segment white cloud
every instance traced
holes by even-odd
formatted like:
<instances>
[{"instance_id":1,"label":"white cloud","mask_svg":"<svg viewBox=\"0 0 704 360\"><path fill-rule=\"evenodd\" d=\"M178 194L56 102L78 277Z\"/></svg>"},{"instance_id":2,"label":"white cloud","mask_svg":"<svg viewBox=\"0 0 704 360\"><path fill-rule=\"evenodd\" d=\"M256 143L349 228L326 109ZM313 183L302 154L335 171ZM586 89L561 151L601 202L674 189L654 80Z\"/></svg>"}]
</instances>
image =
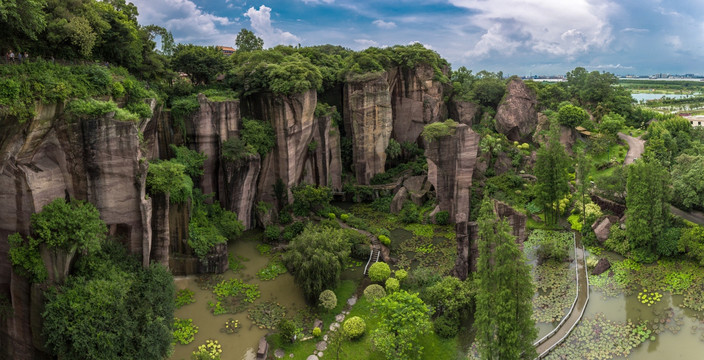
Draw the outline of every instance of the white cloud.
<instances>
[{"instance_id":1,"label":"white cloud","mask_svg":"<svg viewBox=\"0 0 704 360\"><path fill-rule=\"evenodd\" d=\"M626 66L619 64L602 64L598 65L588 65L582 66L589 69L603 69L607 70L624 69L629 70L635 68L632 66Z\"/></svg>"},{"instance_id":2,"label":"white cloud","mask_svg":"<svg viewBox=\"0 0 704 360\"><path fill-rule=\"evenodd\" d=\"M649 30L648 29L638 28L633 28L629 27L621 30L621 32L627 32L638 33L642 33L649 32Z\"/></svg>"},{"instance_id":3,"label":"white cloud","mask_svg":"<svg viewBox=\"0 0 704 360\"><path fill-rule=\"evenodd\" d=\"M478 27L484 32L471 50L467 52L468 56L484 57L495 51L502 55L512 55L520 50L558 56L572 57L591 49L605 47L611 40L611 28L606 19L614 10L614 5L605 0L491 0L449 0L453 5L471 10L474 14L469 17L471 25Z\"/></svg>"},{"instance_id":4,"label":"white cloud","mask_svg":"<svg viewBox=\"0 0 704 360\"><path fill-rule=\"evenodd\" d=\"M666 44L667 44L675 50L679 50L682 46L682 41L680 37L675 35L671 36L666 36L665 39Z\"/></svg>"},{"instance_id":5,"label":"white cloud","mask_svg":"<svg viewBox=\"0 0 704 360\"><path fill-rule=\"evenodd\" d=\"M368 39L355 39L354 42L360 45L365 48L378 46L378 44L376 41Z\"/></svg>"},{"instance_id":6,"label":"white cloud","mask_svg":"<svg viewBox=\"0 0 704 360\"><path fill-rule=\"evenodd\" d=\"M244 15L250 19L251 26L254 30L256 35L260 37L264 40L265 47L271 47L282 44L286 44L288 45L300 42L300 38L289 32L282 31L281 29L274 28L271 21L271 8L264 5L261 5L258 11L253 7L249 8L247 12Z\"/></svg>"},{"instance_id":7,"label":"white cloud","mask_svg":"<svg viewBox=\"0 0 704 360\"><path fill-rule=\"evenodd\" d=\"M132 0L139 9L138 21L143 25L156 24L164 27L173 33L176 42L188 42L205 44L223 43L231 36L220 29L220 27L234 24L226 17L218 16L205 12L190 0Z\"/></svg>"},{"instance_id":8,"label":"white cloud","mask_svg":"<svg viewBox=\"0 0 704 360\"><path fill-rule=\"evenodd\" d=\"M304 3L309 4L318 4L322 3L331 4L335 1L333 0L302 0Z\"/></svg>"},{"instance_id":9,"label":"white cloud","mask_svg":"<svg viewBox=\"0 0 704 360\"><path fill-rule=\"evenodd\" d=\"M431 45L422 43L423 42L417 41L412 41L407 44L409 45L420 44L427 49L433 50L432 49L434 48Z\"/></svg>"},{"instance_id":10,"label":"white cloud","mask_svg":"<svg viewBox=\"0 0 704 360\"><path fill-rule=\"evenodd\" d=\"M396 27L396 24L393 22L389 21L389 22L379 19L374 21L371 23L377 26L377 27L385 29L391 29Z\"/></svg>"}]
</instances>

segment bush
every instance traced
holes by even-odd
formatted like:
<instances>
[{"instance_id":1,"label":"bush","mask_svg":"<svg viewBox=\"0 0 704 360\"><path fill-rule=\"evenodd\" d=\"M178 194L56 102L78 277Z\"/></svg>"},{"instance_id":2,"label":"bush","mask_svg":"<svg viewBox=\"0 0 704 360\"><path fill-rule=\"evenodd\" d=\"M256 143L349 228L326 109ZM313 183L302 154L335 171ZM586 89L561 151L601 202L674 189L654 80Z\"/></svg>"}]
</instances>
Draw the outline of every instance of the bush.
<instances>
[{"instance_id":1,"label":"bush","mask_svg":"<svg viewBox=\"0 0 704 360\"><path fill-rule=\"evenodd\" d=\"M263 157L274 147L275 141L275 133L273 128L270 123L263 121L244 118L243 121L243 127L240 132L240 136L243 141Z\"/></svg>"},{"instance_id":2,"label":"bush","mask_svg":"<svg viewBox=\"0 0 704 360\"><path fill-rule=\"evenodd\" d=\"M327 207L332 199L332 192L330 188L326 187L318 187L305 184L307 185L301 185L291 188L294 199L293 210L295 215L302 216L307 216L310 211L315 211Z\"/></svg>"},{"instance_id":3,"label":"bush","mask_svg":"<svg viewBox=\"0 0 704 360\"><path fill-rule=\"evenodd\" d=\"M351 251L351 256L356 259L365 261L369 258L371 250L370 245L364 243L353 244Z\"/></svg>"},{"instance_id":4,"label":"bush","mask_svg":"<svg viewBox=\"0 0 704 360\"><path fill-rule=\"evenodd\" d=\"M100 117L111 112L115 112L117 110L117 106L114 102L110 101L105 102L92 99L85 100L77 99L70 102L66 107L66 113L70 114L75 118L84 119Z\"/></svg>"},{"instance_id":5,"label":"bush","mask_svg":"<svg viewBox=\"0 0 704 360\"><path fill-rule=\"evenodd\" d=\"M282 225L286 225L292 222L292 217L288 212L284 211L283 211L279 213L279 223Z\"/></svg>"},{"instance_id":6,"label":"bush","mask_svg":"<svg viewBox=\"0 0 704 360\"><path fill-rule=\"evenodd\" d=\"M278 324L278 330L282 340L290 343L294 343L294 337L297 333L297 329L293 321L286 319L282 319Z\"/></svg>"},{"instance_id":7,"label":"bush","mask_svg":"<svg viewBox=\"0 0 704 360\"><path fill-rule=\"evenodd\" d=\"M361 337L364 333L366 329L366 325L364 320L358 316L354 316L347 319L343 324L343 330L347 336L351 339L355 339Z\"/></svg>"},{"instance_id":8,"label":"bush","mask_svg":"<svg viewBox=\"0 0 704 360\"><path fill-rule=\"evenodd\" d=\"M385 283L385 286L387 293L392 293L399 290L400 286L400 283L398 279L392 278L388 278Z\"/></svg>"},{"instance_id":9,"label":"bush","mask_svg":"<svg viewBox=\"0 0 704 360\"><path fill-rule=\"evenodd\" d=\"M615 224L611 226L610 231L609 237L604 243L605 248L625 256L630 249L630 247L626 237L626 231L621 229L619 224Z\"/></svg>"},{"instance_id":10,"label":"bush","mask_svg":"<svg viewBox=\"0 0 704 360\"><path fill-rule=\"evenodd\" d=\"M268 225L265 230L264 235L267 240L274 241L278 241L279 238L281 234L279 227L276 225Z\"/></svg>"},{"instance_id":11,"label":"bush","mask_svg":"<svg viewBox=\"0 0 704 360\"><path fill-rule=\"evenodd\" d=\"M452 338L456 336L459 331L460 323L460 319L455 316L441 315L435 320L433 324L434 332L439 336L443 338Z\"/></svg>"},{"instance_id":12,"label":"bush","mask_svg":"<svg viewBox=\"0 0 704 360\"><path fill-rule=\"evenodd\" d=\"M320 337L321 333L321 329L318 327L314 327L312 331L312 335L317 338L318 337Z\"/></svg>"},{"instance_id":13,"label":"bush","mask_svg":"<svg viewBox=\"0 0 704 360\"><path fill-rule=\"evenodd\" d=\"M333 310L337 305L337 298L334 292L330 290L325 290L320 294L319 298L319 302L322 307L328 310Z\"/></svg>"},{"instance_id":14,"label":"bush","mask_svg":"<svg viewBox=\"0 0 704 360\"><path fill-rule=\"evenodd\" d=\"M329 219L332 220L336 220L336 215L333 213L329 213L328 216Z\"/></svg>"},{"instance_id":15,"label":"bush","mask_svg":"<svg viewBox=\"0 0 704 360\"><path fill-rule=\"evenodd\" d=\"M383 262L377 262L372 264L368 270L369 278L370 276L371 281L376 282L383 282L390 277L390 270L389 265Z\"/></svg>"},{"instance_id":16,"label":"bush","mask_svg":"<svg viewBox=\"0 0 704 360\"><path fill-rule=\"evenodd\" d=\"M350 215L348 214L342 214L341 213L340 218L343 222L345 222L349 219Z\"/></svg>"},{"instance_id":17,"label":"bush","mask_svg":"<svg viewBox=\"0 0 704 360\"><path fill-rule=\"evenodd\" d=\"M454 135L458 123L451 119L447 119L446 121L442 122L437 122L425 125L424 129L421 134L426 141L430 142L434 141L444 136Z\"/></svg>"},{"instance_id":18,"label":"bush","mask_svg":"<svg viewBox=\"0 0 704 360\"><path fill-rule=\"evenodd\" d=\"M435 220L436 224L441 225L447 225L449 222L449 212L447 211L440 211L435 214Z\"/></svg>"},{"instance_id":19,"label":"bush","mask_svg":"<svg viewBox=\"0 0 704 360\"><path fill-rule=\"evenodd\" d=\"M302 222L303 221L298 221L286 227L285 228L283 232L282 236L285 241L291 241L297 236L304 230L306 223Z\"/></svg>"},{"instance_id":20,"label":"bush","mask_svg":"<svg viewBox=\"0 0 704 360\"><path fill-rule=\"evenodd\" d=\"M193 180L185 173L187 167L170 159L169 161L153 161L149 165L146 183L149 193L153 195L161 193L166 193L170 194L170 201L174 203L183 203L192 197L193 185Z\"/></svg>"},{"instance_id":21,"label":"bush","mask_svg":"<svg viewBox=\"0 0 704 360\"><path fill-rule=\"evenodd\" d=\"M562 233L550 232L543 232L543 236L539 240L538 248L536 252L540 263L548 260L563 261L569 257L570 244L562 235Z\"/></svg>"},{"instance_id":22,"label":"bush","mask_svg":"<svg viewBox=\"0 0 704 360\"><path fill-rule=\"evenodd\" d=\"M184 165L184 172L193 178L203 175L203 167L204 161L208 158L205 154L188 148L184 146L176 146L171 143L170 148L175 157L171 161Z\"/></svg>"},{"instance_id":23,"label":"bush","mask_svg":"<svg viewBox=\"0 0 704 360\"><path fill-rule=\"evenodd\" d=\"M416 223L420 222L420 213L416 205L409 201L404 204L402 209L399 214L401 221L408 224L411 223Z\"/></svg>"},{"instance_id":24,"label":"bush","mask_svg":"<svg viewBox=\"0 0 704 360\"><path fill-rule=\"evenodd\" d=\"M400 269L394 272L396 279L400 282L402 282L407 278L408 274L406 270Z\"/></svg>"},{"instance_id":25,"label":"bush","mask_svg":"<svg viewBox=\"0 0 704 360\"><path fill-rule=\"evenodd\" d=\"M386 246L390 246L391 241L389 237L385 235L379 235L378 238L381 243Z\"/></svg>"},{"instance_id":26,"label":"bush","mask_svg":"<svg viewBox=\"0 0 704 360\"><path fill-rule=\"evenodd\" d=\"M364 291L364 296L371 302L377 300L386 296L386 292L382 286L377 284L370 284Z\"/></svg>"}]
</instances>

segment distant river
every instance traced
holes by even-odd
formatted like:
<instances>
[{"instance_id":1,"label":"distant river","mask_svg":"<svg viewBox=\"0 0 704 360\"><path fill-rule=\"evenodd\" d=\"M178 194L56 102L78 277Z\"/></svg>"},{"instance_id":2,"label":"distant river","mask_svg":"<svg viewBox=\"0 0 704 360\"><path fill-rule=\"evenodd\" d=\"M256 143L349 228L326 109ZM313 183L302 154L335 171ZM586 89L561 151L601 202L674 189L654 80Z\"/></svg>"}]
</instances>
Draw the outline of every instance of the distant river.
<instances>
[{"instance_id":1,"label":"distant river","mask_svg":"<svg viewBox=\"0 0 704 360\"><path fill-rule=\"evenodd\" d=\"M693 95L670 94L664 94L642 93L632 93L631 95L633 99L637 101L638 102L645 100L645 101L650 100L660 99L665 97L668 98L682 98L691 96L695 96ZM699 94L694 94L697 95Z\"/></svg>"}]
</instances>

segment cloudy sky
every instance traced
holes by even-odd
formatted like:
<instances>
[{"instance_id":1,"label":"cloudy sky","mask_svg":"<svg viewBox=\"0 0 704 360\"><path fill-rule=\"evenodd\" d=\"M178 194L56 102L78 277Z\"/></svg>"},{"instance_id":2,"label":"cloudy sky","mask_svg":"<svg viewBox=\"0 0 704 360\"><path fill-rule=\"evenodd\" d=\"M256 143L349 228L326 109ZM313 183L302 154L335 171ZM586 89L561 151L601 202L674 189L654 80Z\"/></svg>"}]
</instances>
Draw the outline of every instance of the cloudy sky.
<instances>
[{"instance_id":1,"label":"cloudy sky","mask_svg":"<svg viewBox=\"0 0 704 360\"><path fill-rule=\"evenodd\" d=\"M266 48L281 44L304 45L333 44L359 50L369 47L419 42L441 54L456 68L464 66L476 71L484 69L518 75L563 74L577 66L620 74L687 73L704 74L704 1L700 0L382 0L280 0L276 1L230 0L130 0L138 6L140 24L159 24L171 31L177 42L211 45L234 46L235 37L241 28L248 28L263 39Z\"/></svg>"}]
</instances>

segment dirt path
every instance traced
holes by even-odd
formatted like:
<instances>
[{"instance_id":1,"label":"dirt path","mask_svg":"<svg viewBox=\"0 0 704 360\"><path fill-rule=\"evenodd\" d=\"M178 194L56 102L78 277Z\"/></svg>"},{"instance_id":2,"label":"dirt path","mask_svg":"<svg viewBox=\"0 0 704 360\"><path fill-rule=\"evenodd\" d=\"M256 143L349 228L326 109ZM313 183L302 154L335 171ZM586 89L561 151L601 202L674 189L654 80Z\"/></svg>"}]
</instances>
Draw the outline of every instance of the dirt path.
<instances>
[{"instance_id":1,"label":"dirt path","mask_svg":"<svg viewBox=\"0 0 704 360\"><path fill-rule=\"evenodd\" d=\"M632 163L637 159L641 157L642 153L644 152L644 148L645 140L627 135L623 133L619 132L618 135L619 138L627 142L629 149L624 162L624 165L628 165Z\"/></svg>"},{"instance_id":2,"label":"dirt path","mask_svg":"<svg viewBox=\"0 0 704 360\"><path fill-rule=\"evenodd\" d=\"M684 219L689 221L700 225L704 225L704 213L696 211L687 212L676 207L671 205L670 207L671 213Z\"/></svg>"}]
</instances>

